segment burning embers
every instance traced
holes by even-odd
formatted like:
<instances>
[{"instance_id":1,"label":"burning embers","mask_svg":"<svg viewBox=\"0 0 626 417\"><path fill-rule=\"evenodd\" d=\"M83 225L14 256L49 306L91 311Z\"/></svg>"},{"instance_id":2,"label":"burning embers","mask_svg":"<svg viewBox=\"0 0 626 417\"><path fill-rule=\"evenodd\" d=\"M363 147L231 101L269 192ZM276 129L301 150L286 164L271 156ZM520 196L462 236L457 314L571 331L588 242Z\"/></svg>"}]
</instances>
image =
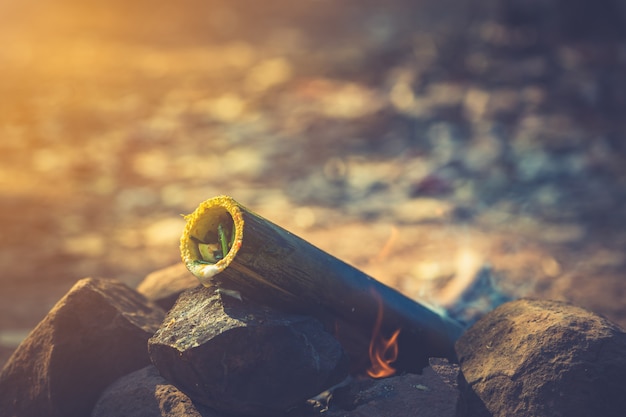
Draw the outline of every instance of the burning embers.
<instances>
[{"instance_id":1,"label":"burning embers","mask_svg":"<svg viewBox=\"0 0 626 417\"><path fill-rule=\"evenodd\" d=\"M377 317L373 331L369 347L369 355L371 366L366 371L369 376L373 378L383 378L395 375L396 369L390 365L395 362L398 357L398 343L397 339L400 333L401 329L396 329L389 338L384 337L381 330L383 315L383 305L380 295L372 289L371 293L376 298L378 305Z\"/></svg>"}]
</instances>

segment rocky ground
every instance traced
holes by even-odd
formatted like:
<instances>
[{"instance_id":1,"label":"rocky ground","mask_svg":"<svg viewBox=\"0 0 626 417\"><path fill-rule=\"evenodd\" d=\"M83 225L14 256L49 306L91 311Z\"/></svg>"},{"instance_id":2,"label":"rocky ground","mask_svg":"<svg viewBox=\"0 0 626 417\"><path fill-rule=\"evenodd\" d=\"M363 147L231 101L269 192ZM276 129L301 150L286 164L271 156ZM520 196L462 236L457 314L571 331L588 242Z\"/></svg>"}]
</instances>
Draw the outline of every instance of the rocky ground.
<instances>
[{"instance_id":1,"label":"rocky ground","mask_svg":"<svg viewBox=\"0 0 626 417\"><path fill-rule=\"evenodd\" d=\"M229 194L253 210L408 295L437 305L455 298L456 288L480 272L489 274L501 291L511 295L570 300L626 327L625 288L626 122L626 43L611 31L578 31L576 36L545 18L541 25L514 24L494 1L422 1L409 7L408 2L306 1L295 4L274 0L260 3L213 1L106 3L60 0L0 5L0 216L0 356L3 362L15 346L77 280L85 276L112 277L135 286L147 273L179 261L178 240L184 223L179 214L191 212L201 201L218 194Z\"/></svg>"}]
</instances>

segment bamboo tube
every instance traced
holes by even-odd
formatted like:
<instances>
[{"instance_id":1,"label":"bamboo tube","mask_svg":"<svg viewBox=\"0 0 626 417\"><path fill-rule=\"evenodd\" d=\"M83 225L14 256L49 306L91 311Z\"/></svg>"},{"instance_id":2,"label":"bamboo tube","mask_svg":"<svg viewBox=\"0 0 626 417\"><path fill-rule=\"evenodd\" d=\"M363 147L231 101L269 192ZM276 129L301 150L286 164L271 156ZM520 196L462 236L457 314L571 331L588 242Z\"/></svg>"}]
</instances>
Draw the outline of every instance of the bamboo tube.
<instances>
[{"instance_id":1,"label":"bamboo tube","mask_svg":"<svg viewBox=\"0 0 626 417\"><path fill-rule=\"evenodd\" d=\"M201 203L193 213L185 217L187 222L180 242L181 256L188 269L206 286L216 284L228 294L271 306L314 315L326 321L330 315L370 333L375 325L380 306L383 310L382 331L389 334L400 327L398 363L403 363L406 370L419 371L427 362L429 357L445 357L455 361L454 343L464 329L459 323L416 302L282 228L252 212L228 196L218 196ZM207 254L207 247L214 252Z\"/></svg>"}]
</instances>

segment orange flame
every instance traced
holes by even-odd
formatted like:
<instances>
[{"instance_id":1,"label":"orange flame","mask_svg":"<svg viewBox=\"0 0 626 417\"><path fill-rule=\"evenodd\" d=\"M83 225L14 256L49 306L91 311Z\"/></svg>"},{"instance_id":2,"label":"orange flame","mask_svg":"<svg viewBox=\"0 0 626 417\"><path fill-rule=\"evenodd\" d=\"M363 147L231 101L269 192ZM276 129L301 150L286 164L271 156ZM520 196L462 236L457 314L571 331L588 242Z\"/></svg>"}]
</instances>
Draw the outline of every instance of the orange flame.
<instances>
[{"instance_id":1,"label":"orange flame","mask_svg":"<svg viewBox=\"0 0 626 417\"><path fill-rule=\"evenodd\" d=\"M370 368L366 371L369 376L373 378L384 378L394 375L396 371L390 364L396 361L398 354L398 344L397 339L401 329L397 329L389 339L385 338L381 333L381 327L383 315L382 301L378 293L372 291L372 293L377 298L378 304L378 310L377 317L369 347L369 355L371 364Z\"/></svg>"}]
</instances>

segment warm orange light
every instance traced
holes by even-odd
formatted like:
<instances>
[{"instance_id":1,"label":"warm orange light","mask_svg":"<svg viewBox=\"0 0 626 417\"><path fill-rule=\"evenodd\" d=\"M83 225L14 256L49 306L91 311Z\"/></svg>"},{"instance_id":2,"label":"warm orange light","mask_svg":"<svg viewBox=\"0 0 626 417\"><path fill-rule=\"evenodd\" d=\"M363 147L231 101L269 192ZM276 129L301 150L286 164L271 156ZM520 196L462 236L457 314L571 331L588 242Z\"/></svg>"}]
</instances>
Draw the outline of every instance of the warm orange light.
<instances>
[{"instance_id":1,"label":"warm orange light","mask_svg":"<svg viewBox=\"0 0 626 417\"><path fill-rule=\"evenodd\" d=\"M397 339L400 333L400 329L395 330L390 338L385 338L381 333L381 327L383 315L382 301L377 293L371 292L376 296L378 303L378 310L377 317L369 347L369 355L371 364L370 368L366 371L369 376L373 378L383 378L395 375L396 369L390 365L397 360L398 354L398 344Z\"/></svg>"},{"instance_id":2,"label":"warm orange light","mask_svg":"<svg viewBox=\"0 0 626 417\"><path fill-rule=\"evenodd\" d=\"M367 371L368 375L374 378L382 378L394 375L396 371L390 364L396 361L398 354L398 349L397 338L401 329L397 329L388 340L379 335L380 336L371 342L369 352L370 354L371 366Z\"/></svg>"}]
</instances>

